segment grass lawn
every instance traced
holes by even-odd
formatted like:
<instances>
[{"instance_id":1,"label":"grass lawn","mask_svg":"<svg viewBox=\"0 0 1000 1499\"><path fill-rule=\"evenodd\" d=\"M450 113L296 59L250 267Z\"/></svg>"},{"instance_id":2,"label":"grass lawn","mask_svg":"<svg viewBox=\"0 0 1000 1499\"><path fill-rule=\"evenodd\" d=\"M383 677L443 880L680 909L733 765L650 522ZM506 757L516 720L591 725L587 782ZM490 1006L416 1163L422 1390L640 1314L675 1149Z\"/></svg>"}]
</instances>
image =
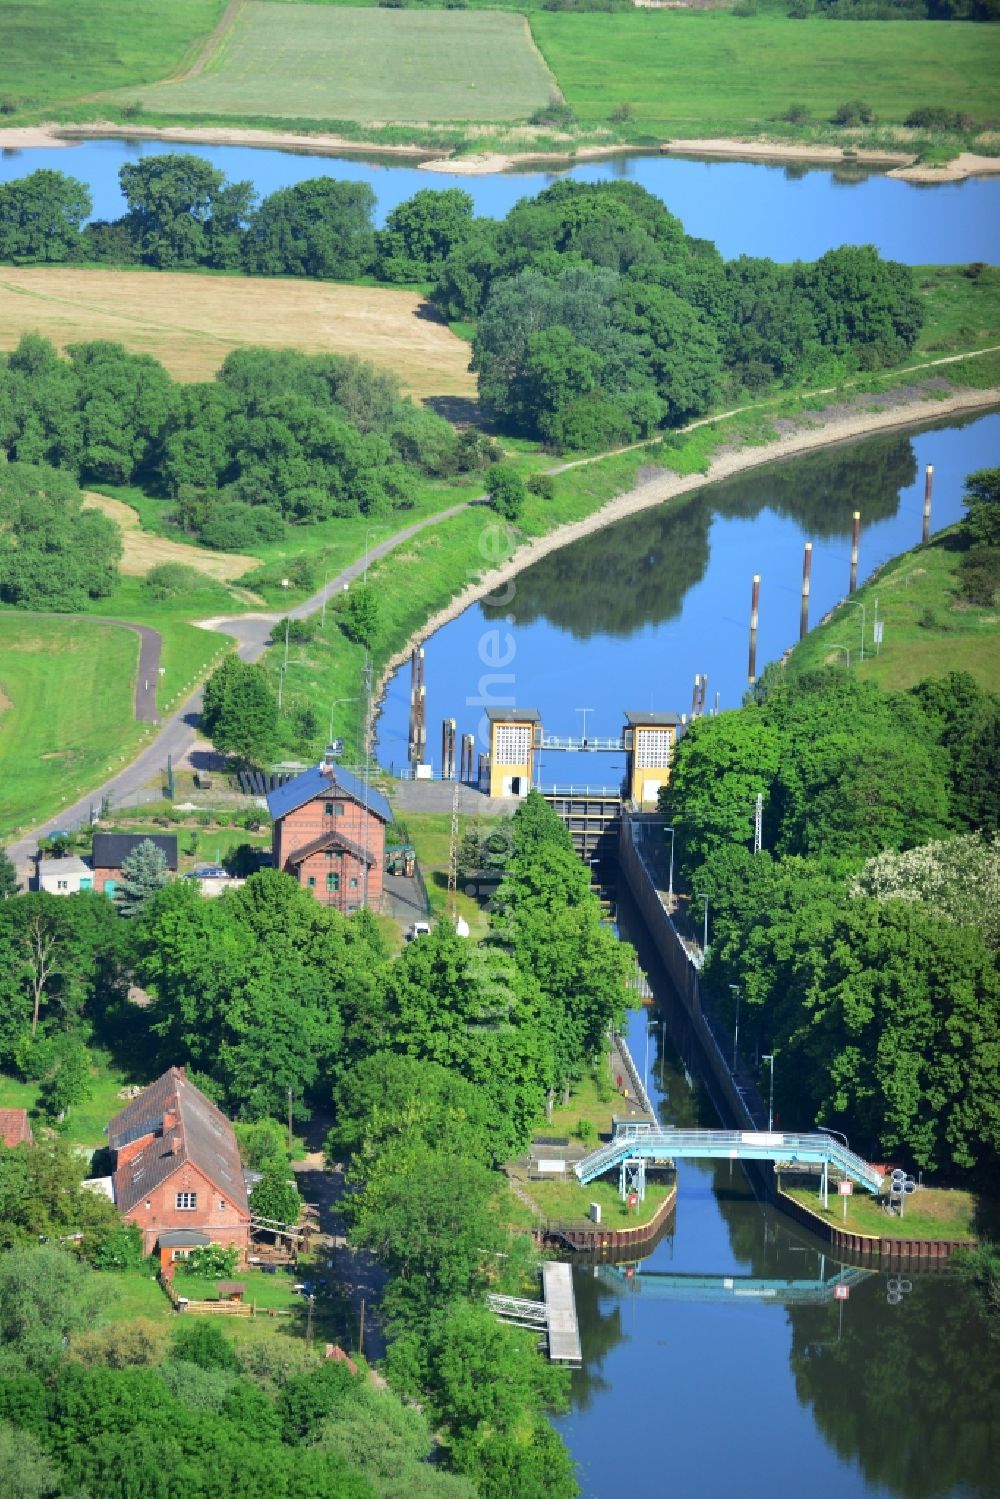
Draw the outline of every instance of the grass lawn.
<instances>
[{"instance_id":1,"label":"grass lawn","mask_svg":"<svg viewBox=\"0 0 1000 1499\"><path fill-rule=\"evenodd\" d=\"M2 0L0 7L0 95L31 108L75 100L99 90L161 78L191 64L225 9L225 0L175 0L169 5L150 5L144 0L76 0L69 6L62 0Z\"/></svg>"},{"instance_id":2,"label":"grass lawn","mask_svg":"<svg viewBox=\"0 0 1000 1499\"><path fill-rule=\"evenodd\" d=\"M358 121L494 121L524 119L551 98L555 83L533 44L525 18L511 13L454 11L346 10L316 5L279 5L248 0L218 51L195 77L129 90L127 98L158 114Z\"/></svg>"},{"instance_id":3,"label":"grass lawn","mask_svg":"<svg viewBox=\"0 0 1000 1499\"><path fill-rule=\"evenodd\" d=\"M1000 620L996 610L965 604L958 596L955 575L961 552L949 545L953 530L889 563L879 575L838 606L829 622L815 629L793 650L789 665L793 672L835 663L878 682L885 690L903 690L928 677L941 676L950 671L968 671L986 691L1000 692ZM874 652L872 634L876 598L885 636L878 656ZM860 662L861 607L867 616L865 660Z\"/></svg>"},{"instance_id":4,"label":"grass lawn","mask_svg":"<svg viewBox=\"0 0 1000 1499\"><path fill-rule=\"evenodd\" d=\"M125 1101L117 1096L119 1091L130 1080L120 1070L109 1065L105 1059L92 1053L92 1089L90 1097L83 1103L71 1109L60 1136L70 1144L93 1150L107 1144L103 1131L109 1119L125 1107ZM40 1084L24 1082L0 1073L0 1107L23 1107L33 1111L40 1089ZM37 1130L38 1122L32 1126Z\"/></svg>"},{"instance_id":5,"label":"grass lawn","mask_svg":"<svg viewBox=\"0 0 1000 1499\"><path fill-rule=\"evenodd\" d=\"M831 1195L829 1208L824 1210L815 1188L782 1186L781 1190L822 1220L853 1233L887 1237L954 1238L972 1238L976 1233L977 1200L970 1192L922 1188L907 1199L903 1217L886 1213L878 1201L859 1188L847 1200L847 1217L844 1221L843 1199Z\"/></svg>"},{"instance_id":6,"label":"grass lawn","mask_svg":"<svg viewBox=\"0 0 1000 1499\"><path fill-rule=\"evenodd\" d=\"M451 813L417 813L406 811L398 815L394 836L414 846L430 899L432 919L438 921L451 921L451 909L447 887L449 862ZM488 930L488 914L475 898L468 896L460 887L457 893L456 910L468 922L472 939L478 941ZM459 840L476 820L463 816L459 821Z\"/></svg>"},{"instance_id":7,"label":"grass lawn","mask_svg":"<svg viewBox=\"0 0 1000 1499\"><path fill-rule=\"evenodd\" d=\"M551 1120L543 1118L534 1127L538 1135L576 1137L579 1124L585 1121L593 1126L598 1135L610 1134L612 1130L612 1115L623 1110L623 1101L603 1075L607 1070L606 1056L602 1063L601 1081L596 1075L590 1075L580 1080L574 1088L568 1105L559 1105L553 1111Z\"/></svg>"},{"instance_id":8,"label":"grass lawn","mask_svg":"<svg viewBox=\"0 0 1000 1499\"><path fill-rule=\"evenodd\" d=\"M606 121L618 104L631 105L636 126L660 137L717 135L759 128L775 121L793 103L804 105L814 121L825 123L843 101L862 96L882 123L899 123L917 106L944 106L987 119L996 115L996 80L1000 63L1000 28L956 23L825 21L819 18L803 22L772 13L740 18L723 9L692 12L645 10L615 14L532 13L532 31L567 100L584 126Z\"/></svg>"},{"instance_id":9,"label":"grass lawn","mask_svg":"<svg viewBox=\"0 0 1000 1499\"><path fill-rule=\"evenodd\" d=\"M134 685L140 638L133 632L119 627L61 617L0 613L0 837L43 820L100 782L124 760L130 760L149 731L134 720Z\"/></svg>"},{"instance_id":10,"label":"grass lawn","mask_svg":"<svg viewBox=\"0 0 1000 1499\"><path fill-rule=\"evenodd\" d=\"M309 354L332 353L359 356L393 372L413 396L476 399L476 382L468 370L469 346L442 323L423 315L427 305L417 293L386 287L356 286L298 278L251 277L102 268L0 267L0 349L13 349L25 332L38 332L62 348L79 341L106 339L124 344L130 351L156 357L177 380L210 380L230 350L240 347L294 347ZM392 19L401 13L373 12L375 18ZM320 12L336 21L341 12Z\"/></svg>"},{"instance_id":11,"label":"grass lawn","mask_svg":"<svg viewBox=\"0 0 1000 1499\"><path fill-rule=\"evenodd\" d=\"M986 265L970 276L964 267L940 266L914 267L915 285L925 309L925 323L919 336L913 358L914 363L922 356L930 359L977 348L991 347L1000 342L1000 267Z\"/></svg>"},{"instance_id":12,"label":"grass lawn","mask_svg":"<svg viewBox=\"0 0 1000 1499\"><path fill-rule=\"evenodd\" d=\"M649 1221L665 1199L675 1190L675 1183L647 1178L645 1201L631 1212L619 1196L617 1180L610 1177L582 1186L571 1175L567 1180L521 1181L521 1186L537 1205L549 1224L570 1227L593 1226L589 1214L590 1203L601 1204L602 1227L617 1229L640 1226Z\"/></svg>"}]
</instances>

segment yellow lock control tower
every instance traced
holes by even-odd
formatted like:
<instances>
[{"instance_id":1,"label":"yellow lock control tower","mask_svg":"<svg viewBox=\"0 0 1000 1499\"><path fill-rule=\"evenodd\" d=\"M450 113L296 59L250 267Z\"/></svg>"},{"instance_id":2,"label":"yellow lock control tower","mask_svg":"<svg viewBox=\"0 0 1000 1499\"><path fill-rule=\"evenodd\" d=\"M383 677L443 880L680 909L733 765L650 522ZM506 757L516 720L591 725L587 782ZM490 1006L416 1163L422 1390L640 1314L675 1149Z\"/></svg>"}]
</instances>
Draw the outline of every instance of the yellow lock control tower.
<instances>
[{"instance_id":1,"label":"yellow lock control tower","mask_svg":"<svg viewBox=\"0 0 1000 1499\"><path fill-rule=\"evenodd\" d=\"M491 798L508 797L526 797L532 788L535 751L540 748L542 731L540 715L536 709L517 708L501 709L489 708L486 714L490 730L489 794Z\"/></svg>"},{"instance_id":2,"label":"yellow lock control tower","mask_svg":"<svg viewBox=\"0 0 1000 1499\"><path fill-rule=\"evenodd\" d=\"M626 756L626 788L629 799L638 807L656 806L659 789L669 783L671 765L680 722L678 714L666 712L626 712L623 739Z\"/></svg>"}]
</instances>

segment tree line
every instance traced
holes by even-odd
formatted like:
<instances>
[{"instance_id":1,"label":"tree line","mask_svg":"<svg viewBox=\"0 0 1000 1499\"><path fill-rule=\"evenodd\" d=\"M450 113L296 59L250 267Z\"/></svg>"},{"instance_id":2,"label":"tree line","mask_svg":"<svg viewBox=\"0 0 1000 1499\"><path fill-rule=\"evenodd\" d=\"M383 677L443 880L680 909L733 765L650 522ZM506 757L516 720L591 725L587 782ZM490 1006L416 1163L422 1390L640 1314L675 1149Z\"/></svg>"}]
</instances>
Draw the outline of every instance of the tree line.
<instances>
[{"instance_id":1,"label":"tree line","mask_svg":"<svg viewBox=\"0 0 1000 1499\"><path fill-rule=\"evenodd\" d=\"M421 477L445 477L486 466L498 454L494 443L476 431L457 432L448 422L402 396L395 377L355 358L253 349L231 351L212 381L181 385L152 357L130 353L117 343L97 341L72 346L63 360L49 341L29 333L0 364L0 450L11 464L63 472L43 479L45 503L19 500L26 531L63 550L56 513L72 509L65 474L85 483L140 484L167 499L174 523L212 548L237 549L281 539L288 525L362 514L378 517L409 507ZM89 513L78 522L78 572L93 596L88 537L103 537L107 522ZM30 570L31 547L23 559L8 558L6 566ZM20 495L21 486L5 479L4 489Z\"/></svg>"},{"instance_id":2,"label":"tree line","mask_svg":"<svg viewBox=\"0 0 1000 1499\"><path fill-rule=\"evenodd\" d=\"M959 671L902 692L887 692L838 668L800 672L771 667L743 709L693 723L678 748L671 784L661 794L662 810L675 829L678 861L689 887L708 896L711 924L705 976L733 1023L733 985L742 990L741 1038L775 1057L775 1093L781 1115L796 1128L817 1122L840 1127L871 1159L901 1159L928 1171L987 1177L1000 1156L1000 1109L995 1086L1000 1049L1000 980L996 913L1000 876L1000 699ZM1000 470L969 476L970 525L980 534L998 507L981 497ZM751 852L756 795L764 798L763 851Z\"/></svg>"},{"instance_id":3,"label":"tree line","mask_svg":"<svg viewBox=\"0 0 1000 1499\"><path fill-rule=\"evenodd\" d=\"M598 449L680 424L711 409L723 397L896 364L913 348L923 317L910 268L881 258L872 246L833 249L814 263L787 265L745 255L727 263L711 242L689 236L661 201L637 184L561 182L515 205L503 220L475 216L472 197L460 189L422 190L389 213L384 229L373 228L374 196L369 187L321 177L280 190L256 204L251 183L227 183L221 172L195 157L169 153L124 166L119 174L129 211L116 223L85 222L90 205L86 186L57 172L40 172L0 188L0 259L58 262L73 259L117 264L238 269L261 275L301 275L431 285L431 302L447 321L476 322L473 362L484 412L506 431L543 440L557 447Z\"/></svg>"}]
</instances>

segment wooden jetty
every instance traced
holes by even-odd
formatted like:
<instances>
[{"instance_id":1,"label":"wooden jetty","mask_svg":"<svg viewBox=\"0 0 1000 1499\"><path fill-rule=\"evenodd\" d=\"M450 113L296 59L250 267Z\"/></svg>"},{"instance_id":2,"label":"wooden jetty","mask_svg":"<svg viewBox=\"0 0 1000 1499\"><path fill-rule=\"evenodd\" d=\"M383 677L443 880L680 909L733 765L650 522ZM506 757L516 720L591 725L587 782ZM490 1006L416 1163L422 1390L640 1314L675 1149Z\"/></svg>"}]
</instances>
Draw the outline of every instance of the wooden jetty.
<instances>
[{"instance_id":1,"label":"wooden jetty","mask_svg":"<svg viewBox=\"0 0 1000 1499\"><path fill-rule=\"evenodd\" d=\"M544 1300L540 1302L496 1294L487 1296L487 1303L503 1322L536 1330L546 1341L550 1361L576 1367L582 1364L582 1355L570 1265L559 1262L543 1262L541 1267Z\"/></svg>"}]
</instances>

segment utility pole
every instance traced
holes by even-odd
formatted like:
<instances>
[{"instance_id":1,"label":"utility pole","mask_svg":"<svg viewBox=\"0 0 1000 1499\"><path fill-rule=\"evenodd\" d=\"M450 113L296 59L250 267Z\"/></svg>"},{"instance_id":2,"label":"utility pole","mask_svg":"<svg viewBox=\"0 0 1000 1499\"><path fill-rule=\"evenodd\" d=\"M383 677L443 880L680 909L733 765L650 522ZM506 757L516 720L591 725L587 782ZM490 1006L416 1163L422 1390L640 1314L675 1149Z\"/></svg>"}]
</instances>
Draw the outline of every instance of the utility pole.
<instances>
[{"instance_id":1,"label":"utility pole","mask_svg":"<svg viewBox=\"0 0 1000 1499\"><path fill-rule=\"evenodd\" d=\"M359 1343L359 1354L363 1356L364 1352L365 1311L365 1300L362 1296L360 1310Z\"/></svg>"},{"instance_id":2,"label":"utility pole","mask_svg":"<svg viewBox=\"0 0 1000 1499\"><path fill-rule=\"evenodd\" d=\"M287 1090L287 1119L288 1141L289 1153L293 1148L293 1127L292 1104L292 1089L290 1085Z\"/></svg>"},{"instance_id":3,"label":"utility pole","mask_svg":"<svg viewBox=\"0 0 1000 1499\"><path fill-rule=\"evenodd\" d=\"M448 891L452 924L457 924L457 889L458 867L458 825L461 782L456 778L454 782L452 802L449 856Z\"/></svg>"}]
</instances>

